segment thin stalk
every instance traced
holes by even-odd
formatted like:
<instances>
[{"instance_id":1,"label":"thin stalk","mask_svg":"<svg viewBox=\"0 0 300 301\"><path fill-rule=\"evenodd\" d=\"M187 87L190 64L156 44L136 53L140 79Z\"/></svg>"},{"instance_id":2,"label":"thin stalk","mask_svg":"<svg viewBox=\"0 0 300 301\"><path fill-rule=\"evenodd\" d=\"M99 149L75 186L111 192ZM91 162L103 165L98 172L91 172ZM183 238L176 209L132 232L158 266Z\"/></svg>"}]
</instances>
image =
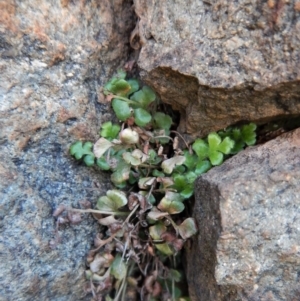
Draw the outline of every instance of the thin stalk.
<instances>
[{"instance_id":1,"label":"thin stalk","mask_svg":"<svg viewBox=\"0 0 300 301\"><path fill-rule=\"evenodd\" d=\"M124 101L128 103L128 104L132 104L136 105L140 107L143 107L137 102L136 102L124 97L115 95L111 95L112 98L116 98Z\"/></svg>"},{"instance_id":2,"label":"thin stalk","mask_svg":"<svg viewBox=\"0 0 300 301\"><path fill-rule=\"evenodd\" d=\"M123 291L124 286L126 281L128 268L127 267L125 276L122 280L122 282L120 288L119 287L118 292L115 298L114 297L114 301L118 301L120 296Z\"/></svg>"},{"instance_id":3,"label":"thin stalk","mask_svg":"<svg viewBox=\"0 0 300 301\"><path fill-rule=\"evenodd\" d=\"M175 301L175 282L173 278L172 279L172 301Z\"/></svg>"},{"instance_id":4,"label":"thin stalk","mask_svg":"<svg viewBox=\"0 0 300 301\"><path fill-rule=\"evenodd\" d=\"M168 191L177 192L177 190L176 189L168 188L170 187L163 189L156 189L152 191L155 192L164 192Z\"/></svg>"},{"instance_id":5,"label":"thin stalk","mask_svg":"<svg viewBox=\"0 0 300 301\"><path fill-rule=\"evenodd\" d=\"M166 138L172 141L173 142L174 141L173 138L172 138L168 136L163 135L159 136L154 136L153 139Z\"/></svg>"},{"instance_id":6,"label":"thin stalk","mask_svg":"<svg viewBox=\"0 0 300 301\"><path fill-rule=\"evenodd\" d=\"M189 149L189 145L188 144L181 134L178 132L174 130L173 130L169 132L177 134L181 139L182 139L185 144L187 148L188 149Z\"/></svg>"},{"instance_id":7,"label":"thin stalk","mask_svg":"<svg viewBox=\"0 0 300 301\"><path fill-rule=\"evenodd\" d=\"M156 185L156 180L151 186L151 187L148 194L147 193L146 200L148 201L150 197L155 185Z\"/></svg>"},{"instance_id":8,"label":"thin stalk","mask_svg":"<svg viewBox=\"0 0 300 301\"><path fill-rule=\"evenodd\" d=\"M141 164L139 165L138 166L138 167L142 167L155 169L159 167L158 166L154 166L146 164Z\"/></svg>"},{"instance_id":9,"label":"thin stalk","mask_svg":"<svg viewBox=\"0 0 300 301\"><path fill-rule=\"evenodd\" d=\"M137 204L127 217L125 221L123 222L122 227L122 229L127 222L128 222L131 217L135 212L138 208L140 206L138 205Z\"/></svg>"},{"instance_id":10,"label":"thin stalk","mask_svg":"<svg viewBox=\"0 0 300 301\"><path fill-rule=\"evenodd\" d=\"M76 212L85 213L89 213L102 214L111 215L122 216L126 216L130 213L126 212L118 212L104 211L92 209L80 209L72 208L68 208L68 210Z\"/></svg>"},{"instance_id":11,"label":"thin stalk","mask_svg":"<svg viewBox=\"0 0 300 301\"><path fill-rule=\"evenodd\" d=\"M178 227L171 217L169 216L167 216L166 219L169 220L174 228L175 232L176 230L176 234L178 237Z\"/></svg>"}]
</instances>

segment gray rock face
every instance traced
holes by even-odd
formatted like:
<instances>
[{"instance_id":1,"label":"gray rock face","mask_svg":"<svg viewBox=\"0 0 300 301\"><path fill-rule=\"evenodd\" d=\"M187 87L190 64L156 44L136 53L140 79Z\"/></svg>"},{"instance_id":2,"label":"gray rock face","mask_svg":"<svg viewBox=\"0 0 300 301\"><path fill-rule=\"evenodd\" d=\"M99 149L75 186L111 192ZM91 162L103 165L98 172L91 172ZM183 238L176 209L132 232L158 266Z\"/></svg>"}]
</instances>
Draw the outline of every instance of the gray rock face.
<instances>
[{"instance_id":1,"label":"gray rock face","mask_svg":"<svg viewBox=\"0 0 300 301\"><path fill-rule=\"evenodd\" d=\"M69 145L77 139L95 141L101 123L111 118L109 106L103 103L101 87L114 72L126 62L129 50L129 35L134 26L134 16L130 1L105 1L25 0L19 1L7 0L0 2L0 163L0 225L1 229L0 244L0 301L53 300L57 301L74 300L89 300L83 290L84 283L85 255L90 248L98 227L92 218L85 218L79 226L62 226L59 231L61 242L53 249L49 248L49 241L54 238L55 221L52 215L54 209L61 203L78 208L80 200L96 201L97 197L104 194L108 186L109 177L78 164L68 154Z\"/></svg>"},{"instance_id":2,"label":"gray rock face","mask_svg":"<svg viewBox=\"0 0 300 301\"><path fill-rule=\"evenodd\" d=\"M300 63L300 5L298 0L286 1L281 0L259 1L239 0L234 2L230 0L200 1L201 0L179 1L170 0L162 1L135 0L136 13L139 17L138 33L140 37L141 51L138 62L143 79L160 93L162 100L169 103L182 114L181 132L194 136L203 136L211 132L241 121L250 121L261 123L284 115L300 113L300 72L298 67Z\"/></svg>"},{"instance_id":3,"label":"gray rock face","mask_svg":"<svg viewBox=\"0 0 300 301\"><path fill-rule=\"evenodd\" d=\"M196 187L196 202L194 208L194 216L199 223L199 233L188 254L188 279L192 300L219 301L259 301L269 300L280 301L293 301L300 300L299 279L300 251L300 128L259 146L249 148L230 159L218 167L214 168L198 179Z\"/></svg>"}]
</instances>

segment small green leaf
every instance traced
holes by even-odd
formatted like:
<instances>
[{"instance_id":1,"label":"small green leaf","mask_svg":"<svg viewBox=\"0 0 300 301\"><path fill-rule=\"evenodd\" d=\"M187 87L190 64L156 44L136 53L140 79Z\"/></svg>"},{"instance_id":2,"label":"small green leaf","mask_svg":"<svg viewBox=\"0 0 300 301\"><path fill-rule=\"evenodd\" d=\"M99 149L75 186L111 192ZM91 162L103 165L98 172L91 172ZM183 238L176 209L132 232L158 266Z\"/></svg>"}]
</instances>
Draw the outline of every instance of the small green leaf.
<instances>
[{"instance_id":1,"label":"small green leaf","mask_svg":"<svg viewBox=\"0 0 300 301\"><path fill-rule=\"evenodd\" d=\"M190 171L186 173L185 174L185 175L187 183L189 183L193 184L195 181L197 177L197 174L191 171Z\"/></svg>"},{"instance_id":2,"label":"small green leaf","mask_svg":"<svg viewBox=\"0 0 300 301\"><path fill-rule=\"evenodd\" d=\"M177 174L173 176L173 179L174 183L173 187L179 192L185 189L186 185L186 177L183 175Z\"/></svg>"},{"instance_id":3,"label":"small green leaf","mask_svg":"<svg viewBox=\"0 0 300 301\"><path fill-rule=\"evenodd\" d=\"M194 154L189 154L191 153L187 150L184 150L185 162L183 164L190 170L194 169L195 166L198 159L198 157Z\"/></svg>"},{"instance_id":4,"label":"small green leaf","mask_svg":"<svg viewBox=\"0 0 300 301\"><path fill-rule=\"evenodd\" d=\"M152 118L150 114L145 110L141 108L137 108L139 109L134 109L134 114L135 122L138 126L143 127L148 124L151 120Z\"/></svg>"},{"instance_id":5,"label":"small green leaf","mask_svg":"<svg viewBox=\"0 0 300 301\"><path fill-rule=\"evenodd\" d=\"M251 124L245 125L243 126L241 130L241 135L244 141L248 146L253 145L255 144L256 140L256 135L255 131L257 127L254 123L249 123Z\"/></svg>"},{"instance_id":6,"label":"small green leaf","mask_svg":"<svg viewBox=\"0 0 300 301\"><path fill-rule=\"evenodd\" d=\"M166 227L162 222L159 222L154 225L150 227L149 228L149 233L152 239L155 240L161 240L161 235L166 232L167 228Z\"/></svg>"},{"instance_id":7,"label":"small green leaf","mask_svg":"<svg viewBox=\"0 0 300 301\"><path fill-rule=\"evenodd\" d=\"M161 112L156 112L153 117L153 119L154 127L157 128L162 129L169 130L172 124L172 120L170 116L165 114Z\"/></svg>"},{"instance_id":8,"label":"small green leaf","mask_svg":"<svg viewBox=\"0 0 300 301\"><path fill-rule=\"evenodd\" d=\"M120 126L116 124L112 124L112 122L110 121L102 124L100 134L102 137L106 138L111 141L112 140L116 138L120 130Z\"/></svg>"},{"instance_id":9,"label":"small green leaf","mask_svg":"<svg viewBox=\"0 0 300 301\"><path fill-rule=\"evenodd\" d=\"M182 202L183 199L181 195L180 197L180 194L168 191L167 192L164 198L162 199L157 207L162 211L168 212L170 214L175 214L179 213L183 211L185 207L183 203Z\"/></svg>"},{"instance_id":10,"label":"small green leaf","mask_svg":"<svg viewBox=\"0 0 300 301\"><path fill-rule=\"evenodd\" d=\"M172 280L176 282L180 282L182 279L183 278L181 273L177 270L174 269L170 269L168 275L168 279Z\"/></svg>"},{"instance_id":11,"label":"small green leaf","mask_svg":"<svg viewBox=\"0 0 300 301\"><path fill-rule=\"evenodd\" d=\"M162 168L164 172L168 174L172 173L173 170L175 166L182 165L185 161L185 157L183 156L175 156L171 158L164 161L163 162L161 165Z\"/></svg>"},{"instance_id":12,"label":"small green leaf","mask_svg":"<svg viewBox=\"0 0 300 301\"><path fill-rule=\"evenodd\" d=\"M204 140L200 139L196 139L192 146L193 150L195 151L197 155L200 159L204 159L207 158L209 152L209 148L207 143Z\"/></svg>"},{"instance_id":13,"label":"small green leaf","mask_svg":"<svg viewBox=\"0 0 300 301\"><path fill-rule=\"evenodd\" d=\"M107 95L111 93L114 93L118 91L116 87L117 83L121 80L124 80L126 76L126 72L119 70L117 74L110 79L108 83L104 86L104 94Z\"/></svg>"},{"instance_id":14,"label":"small green leaf","mask_svg":"<svg viewBox=\"0 0 300 301\"><path fill-rule=\"evenodd\" d=\"M194 219L192 218L186 218L178 227L178 229L179 233L183 239L186 239L192 236L197 233L197 227Z\"/></svg>"},{"instance_id":15,"label":"small green leaf","mask_svg":"<svg viewBox=\"0 0 300 301\"><path fill-rule=\"evenodd\" d=\"M155 240L161 240L161 235L166 232L167 228L166 227L162 222L159 222L154 225L150 227L149 228L149 233L152 239ZM155 243L155 247L162 253L169 256L170 255L175 254L167 243Z\"/></svg>"},{"instance_id":16,"label":"small green leaf","mask_svg":"<svg viewBox=\"0 0 300 301\"><path fill-rule=\"evenodd\" d=\"M87 166L93 166L95 162L95 156L93 155L85 155L83 160Z\"/></svg>"},{"instance_id":17,"label":"small green leaf","mask_svg":"<svg viewBox=\"0 0 300 301\"><path fill-rule=\"evenodd\" d=\"M70 154L74 156L77 160L81 159L84 155L91 155L93 156L92 148L93 144L90 142L85 142L84 144L80 141L76 141L78 142L73 143L70 148Z\"/></svg>"},{"instance_id":18,"label":"small green leaf","mask_svg":"<svg viewBox=\"0 0 300 301\"><path fill-rule=\"evenodd\" d=\"M163 160L159 157L158 156L155 150L151 149L148 151L148 155L149 157L147 161L149 162L149 164L155 165L161 162Z\"/></svg>"},{"instance_id":19,"label":"small green leaf","mask_svg":"<svg viewBox=\"0 0 300 301\"><path fill-rule=\"evenodd\" d=\"M165 174L162 172L156 169L152 171L152 176L157 177L165 177Z\"/></svg>"},{"instance_id":20,"label":"small green leaf","mask_svg":"<svg viewBox=\"0 0 300 301\"><path fill-rule=\"evenodd\" d=\"M122 96L126 96L129 92L131 89L131 87L129 83L124 79L120 79L122 78L111 81L106 85L105 85L104 89L107 95L108 93L109 92L115 95Z\"/></svg>"},{"instance_id":21,"label":"small green leaf","mask_svg":"<svg viewBox=\"0 0 300 301\"><path fill-rule=\"evenodd\" d=\"M223 161L223 157L224 157L222 153L217 151L210 151L209 154L209 159L212 165L217 166L215 165L220 165Z\"/></svg>"},{"instance_id":22,"label":"small green leaf","mask_svg":"<svg viewBox=\"0 0 300 301\"><path fill-rule=\"evenodd\" d=\"M155 244L155 247L162 253L168 256L173 255L174 253L170 247L167 243L162 243L158 244L159 243Z\"/></svg>"},{"instance_id":23,"label":"small green leaf","mask_svg":"<svg viewBox=\"0 0 300 301\"><path fill-rule=\"evenodd\" d=\"M186 167L185 169L184 165L177 165L179 166L175 166L174 170L173 168L173 173L176 173L181 174L186 172Z\"/></svg>"},{"instance_id":24,"label":"small green leaf","mask_svg":"<svg viewBox=\"0 0 300 301\"><path fill-rule=\"evenodd\" d=\"M117 166L111 176L111 181L116 185L122 185L123 188L124 186L124 182L129 179L129 177L131 166L122 159L118 162Z\"/></svg>"},{"instance_id":25,"label":"small green leaf","mask_svg":"<svg viewBox=\"0 0 300 301\"><path fill-rule=\"evenodd\" d=\"M96 164L100 167L101 170L106 170L104 171L110 170L110 166L107 162L105 158L103 156L101 157L96 160Z\"/></svg>"},{"instance_id":26,"label":"small green leaf","mask_svg":"<svg viewBox=\"0 0 300 301\"><path fill-rule=\"evenodd\" d=\"M127 81L131 88L130 89L127 93L126 96L128 96L135 92L139 90L139 82L137 80L133 79L131 79L127 80Z\"/></svg>"},{"instance_id":27,"label":"small green leaf","mask_svg":"<svg viewBox=\"0 0 300 301\"><path fill-rule=\"evenodd\" d=\"M103 196L99 198L96 205L96 208L102 211L107 211L108 213L110 212L114 212L114 205L110 199L106 196Z\"/></svg>"},{"instance_id":28,"label":"small green leaf","mask_svg":"<svg viewBox=\"0 0 300 301\"><path fill-rule=\"evenodd\" d=\"M229 154L231 150L234 146L234 141L232 140L228 137L226 137L219 145L217 149L224 154Z\"/></svg>"},{"instance_id":29,"label":"small green leaf","mask_svg":"<svg viewBox=\"0 0 300 301\"><path fill-rule=\"evenodd\" d=\"M210 162L211 161L205 160L201 160L201 161L197 163L195 170L195 172L198 176L208 171L212 166Z\"/></svg>"},{"instance_id":30,"label":"small green leaf","mask_svg":"<svg viewBox=\"0 0 300 301\"><path fill-rule=\"evenodd\" d=\"M234 141L227 137L222 141L221 137L216 133L214 132L208 135L208 145L204 140L200 139L197 139L193 145L193 148L198 156L199 156L200 160L206 159L208 157L212 165L218 165L222 163L223 161L223 154L229 154L233 148L234 146Z\"/></svg>"},{"instance_id":31,"label":"small green leaf","mask_svg":"<svg viewBox=\"0 0 300 301\"><path fill-rule=\"evenodd\" d=\"M106 194L114 203L115 204L115 208L119 208L125 206L127 203L127 199L126 195L123 191L115 190L108 190Z\"/></svg>"},{"instance_id":32,"label":"small green leaf","mask_svg":"<svg viewBox=\"0 0 300 301\"><path fill-rule=\"evenodd\" d=\"M186 175L176 174L177 175L173 176L174 185L172 187L176 189L179 194L185 199L187 199L191 197L193 195L194 191L194 185L191 183L189 183L187 178Z\"/></svg>"},{"instance_id":33,"label":"small green leaf","mask_svg":"<svg viewBox=\"0 0 300 301\"><path fill-rule=\"evenodd\" d=\"M115 97L112 101L112 106L115 113L118 119L122 121L126 121L131 115L132 114L131 110L129 106L126 102L116 98Z\"/></svg>"},{"instance_id":34,"label":"small green leaf","mask_svg":"<svg viewBox=\"0 0 300 301\"><path fill-rule=\"evenodd\" d=\"M132 185L136 183L138 181L138 177L136 177L134 172L130 171L129 177L128 181L130 185Z\"/></svg>"},{"instance_id":35,"label":"small green leaf","mask_svg":"<svg viewBox=\"0 0 300 301\"><path fill-rule=\"evenodd\" d=\"M110 270L110 274L116 278L116 279L121 280L125 278L127 273L127 267L122 258L120 254L117 254L111 266Z\"/></svg>"},{"instance_id":36,"label":"small green leaf","mask_svg":"<svg viewBox=\"0 0 300 301\"><path fill-rule=\"evenodd\" d=\"M221 142L221 138L217 133L213 132L209 134L207 140L208 138L208 141L209 149L213 150L217 150L219 145Z\"/></svg>"},{"instance_id":37,"label":"small green leaf","mask_svg":"<svg viewBox=\"0 0 300 301\"><path fill-rule=\"evenodd\" d=\"M190 185L187 185L185 189L180 192L180 195L185 199L189 199L194 193L194 185L192 184L188 184Z\"/></svg>"},{"instance_id":38,"label":"small green leaf","mask_svg":"<svg viewBox=\"0 0 300 301\"><path fill-rule=\"evenodd\" d=\"M131 100L135 101L144 108L147 108L149 104L155 100L156 96L154 92L150 87L144 86L142 89L134 93L130 98Z\"/></svg>"},{"instance_id":39,"label":"small green leaf","mask_svg":"<svg viewBox=\"0 0 300 301\"><path fill-rule=\"evenodd\" d=\"M125 193L119 190L111 190L107 191L106 196L103 196L99 198L96 205L98 209L103 211L114 212L118 211L118 209L126 205L127 204L127 200L126 195Z\"/></svg>"}]
</instances>

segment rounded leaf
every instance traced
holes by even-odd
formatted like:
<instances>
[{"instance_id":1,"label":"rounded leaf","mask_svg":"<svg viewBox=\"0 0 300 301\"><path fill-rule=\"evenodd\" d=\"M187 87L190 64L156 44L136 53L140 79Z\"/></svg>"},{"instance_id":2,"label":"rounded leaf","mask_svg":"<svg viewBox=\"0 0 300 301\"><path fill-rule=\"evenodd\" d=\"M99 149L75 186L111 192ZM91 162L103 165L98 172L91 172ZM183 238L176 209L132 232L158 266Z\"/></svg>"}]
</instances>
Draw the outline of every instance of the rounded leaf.
<instances>
[{"instance_id":1,"label":"rounded leaf","mask_svg":"<svg viewBox=\"0 0 300 301\"><path fill-rule=\"evenodd\" d=\"M148 124L151 120L152 118L150 114L145 110L141 108L137 108L139 109L134 109L134 114L135 122L138 126L143 127Z\"/></svg>"},{"instance_id":2,"label":"rounded leaf","mask_svg":"<svg viewBox=\"0 0 300 301\"><path fill-rule=\"evenodd\" d=\"M180 196L180 194L168 191L165 196L160 202L157 207L162 211L168 212L170 214L177 214L183 211L185 207L183 203L182 202L182 196Z\"/></svg>"},{"instance_id":3,"label":"rounded leaf","mask_svg":"<svg viewBox=\"0 0 300 301\"><path fill-rule=\"evenodd\" d=\"M251 124L245 125L243 126L241 130L241 135L243 139L243 140L248 146L253 145L255 144L256 140L256 133L255 131L257 127L254 123L249 123Z\"/></svg>"},{"instance_id":4,"label":"rounded leaf","mask_svg":"<svg viewBox=\"0 0 300 301\"><path fill-rule=\"evenodd\" d=\"M110 170L110 166L107 162L105 158L103 156L101 157L96 160L96 164L100 167L101 170L106 170L104 171Z\"/></svg>"},{"instance_id":5,"label":"rounded leaf","mask_svg":"<svg viewBox=\"0 0 300 301\"><path fill-rule=\"evenodd\" d=\"M208 145L204 140L200 139L195 139L197 140L193 143L192 148L196 153L199 158L204 159L208 157L209 149Z\"/></svg>"},{"instance_id":6,"label":"rounded leaf","mask_svg":"<svg viewBox=\"0 0 300 301\"><path fill-rule=\"evenodd\" d=\"M219 144L218 148L218 152L219 151L225 154L229 154L232 149L233 149L234 145L235 144L233 140L232 140L228 137L227 137Z\"/></svg>"},{"instance_id":7,"label":"rounded leaf","mask_svg":"<svg viewBox=\"0 0 300 301\"><path fill-rule=\"evenodd\" d=\"M186 218L178 227L178 229L179 233L183 239L186 239L192 236L197 233L197 227L194 219L192 218Z\"/></svg>"},{"instance_id":8,"label":"rounded leaf","mask_svg":"<svg viewBox=\"0 0 300 301\"><path fill-rule=\"evenodd\" d=\"M217 166L215 165L220 165L223 161L223 157L224 157L222 153L217 151L211 151L209 154L209 159L212 165Z\"/></svg>"},{"instance_id":9,"label":"rounded leaf","mask_svg":"<svg viewBox=\"0 0 300 301\"><path fill-rule=\"evenodd\" d=\"M183 156L175 156L171 158L164 161L163 162L161 165L162 168L164 172L168 174L172 173L175 166L182 165L185 161L185 157Z\"/></svg>"},{"instance_id":10,"label":"rounded leaf","mask_svg":"<svg viewBox=\"0 0 300 301\"><path fill-rule=\"evenodd\" d=\"M82 158L85 155L93 155L92 150L91 151L93 144L90 142L85 142L84 145L82 141L78 141L74 143L73 143L70 148L70 154L74 156L77 160Z\"/></svg>"},{"instance_id":11,"label":"rounded leaf","mask_svg":"<svg viewBox=\"0 0 300 301\"><path fill-rule=\"evenodd\" d=\"M137 91L138 91L139 87L139 82L137 80L133 79L131 79L127 80L127 81L130 86L130 90L129 90L126 95L128 96L129 95Z\"/></svg>"},{"instance_id":12,"label":"rounded leaf","mask_svg":"<svg viewBox=\"0 0 300 301\"><path fill-rule=\"evenodd\" d=\"M168 115L165 114L161 112L156 112L153 117L154 127L157 128L168 130L169 130L172 124L172 118Z\"/></svg>"},{"instance_id":13,"label":"rounded leaf","mask_svg":"<svg viewBox=\"0 0 300 301\"><path fill-rule=\"evenodd\" d=\"M86 165L89 166L93 166L95 162L95 158L94 155L85 155L83 160Z\"/></svg>"},{"instance_id":14,"label":"rounded leaf","mask_svg":"<svg viewBox=\"0 0 300 301\"><path fill-rule=\"evenodd\" d=\"M127 199L126 195L123 191L117 190L108 190L106 194L114 203L115 208L119 208L125 206L127 203Z\"/></svg>"},{"instance_id":15,"label":"rounded leaf","mask_svg":"<svg viewBox=\"0 0 300 301\"><path fill-rule=\"evenodd\" d=\"M93 150L95 157L98 158L102 157L102 156L113 144L108 140L102 137L94 144Z\"/></svg>"},{"instance_id":16,"label":"rounded leaf","mask_svg":"<svg viewBox=\"0 0 300 301\"><path fill-rule=\"evenodd\" d=\"M122 121L126 121L131 115L131 110L129 106L126 102L116 98L114 98L112 102L112 106L115 113L118 119Z\"/></svg>"},{"instance_id":17,"label":"rounded leaf","mask_svg":"<svg viewBox=\"0 0 300 301\"><path fill-rule=\"evenodd\" d=\"M198 175L200 175L208 171L212 166L210 162L211 161L205 160L201 160L201 161L197 163L195 170L195 173Z\"/></svg>"},{"instance_id":18,"label":"rounded leaf","mask_svg":"<svg viewBox=\"0 0 300 301\"><path fill-rule=\"evenodd\" d=\"M155 100L156 96L154 92L150 87L144 86L142 89L134 93L130 98L131 100L135 101L141 106L145 108L147 108L148 105Z\"/></svg>"},{"instance_id":19,"label":"rounded leaf","mask_svg":"<svg viewBox=\"0 0 300 301\"><path fill-rule=\"evenodd\" d=\"M100 134L103 137L109 139L107 140L112 140L116 138L120 130L120 126L117 124L112 124L112 122L110 121L102 124Z\"/></svg>"},{"instance_id":20,"label":"rounded leaf","mask_svg":"<svg viewBox=\"0 0 300 301\"><path fill-rule=\"evenodd\" d=\"M110 273L110 274L116 278L116 279L121 280L125 278L127 273L127 267L122 258L120 255L121 254L117 254L111 266Z\"/></svg>"},{"instance_id":21,"label":"rounded leaf","mask_svg":"<svg viewBox=\"0 0 300 301\"><path fill-rule=\"evenodd\" d=\"M217 150L219 145L221 142L221 137L215 132L213 132L209 134L207 140L208 138L208 143L210 151L211 150Z\"/></svg>"}]
</instances>

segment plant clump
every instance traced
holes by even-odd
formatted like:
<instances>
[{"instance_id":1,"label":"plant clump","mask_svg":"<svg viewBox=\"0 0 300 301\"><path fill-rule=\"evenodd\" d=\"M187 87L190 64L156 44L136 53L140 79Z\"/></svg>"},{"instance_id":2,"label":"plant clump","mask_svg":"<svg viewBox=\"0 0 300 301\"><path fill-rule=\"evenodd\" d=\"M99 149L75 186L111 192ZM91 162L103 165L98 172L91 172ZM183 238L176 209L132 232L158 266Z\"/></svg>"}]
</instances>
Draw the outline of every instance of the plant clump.
<instances>
[{"instance_id":1,"label":"plant clump","mask_svg":"<svg viewBox=\"0 0 300 301\"><path fill-rule=\"evenodd\" d=\"M100 138L94 143L77 141L70 146L70 153L78 160L82 160L88 166L98 166L101 170L110 172L112 182L115 188L108 191L98 199L95 209L66 209L74 213L91 212L105 230L98 234L94 241L95 247L88 255L86 276L88 280L89 290L93 295L94 300L163 300L181 301L189 300L181 285L184 280L184 275L181 269L181 252L186 241L198 231L195 220L187 215L186 207L194 192L194 183L197 177L206 172L213 166L220 165L230 154L234 154L246 146L255 143L255 125L251 124L238 128L231 128L218 133L210 133L207 138L197 140L185 149L180 149L178 141L183 138L175 131L172 118L161 107L153 90L147 86L141 86L137 80L132 79L128 80L125 72L121 71L104 86L104 92L121 124L114 124L110 121L102 124L100 131Z\"/></svg>"}]
</instances>

